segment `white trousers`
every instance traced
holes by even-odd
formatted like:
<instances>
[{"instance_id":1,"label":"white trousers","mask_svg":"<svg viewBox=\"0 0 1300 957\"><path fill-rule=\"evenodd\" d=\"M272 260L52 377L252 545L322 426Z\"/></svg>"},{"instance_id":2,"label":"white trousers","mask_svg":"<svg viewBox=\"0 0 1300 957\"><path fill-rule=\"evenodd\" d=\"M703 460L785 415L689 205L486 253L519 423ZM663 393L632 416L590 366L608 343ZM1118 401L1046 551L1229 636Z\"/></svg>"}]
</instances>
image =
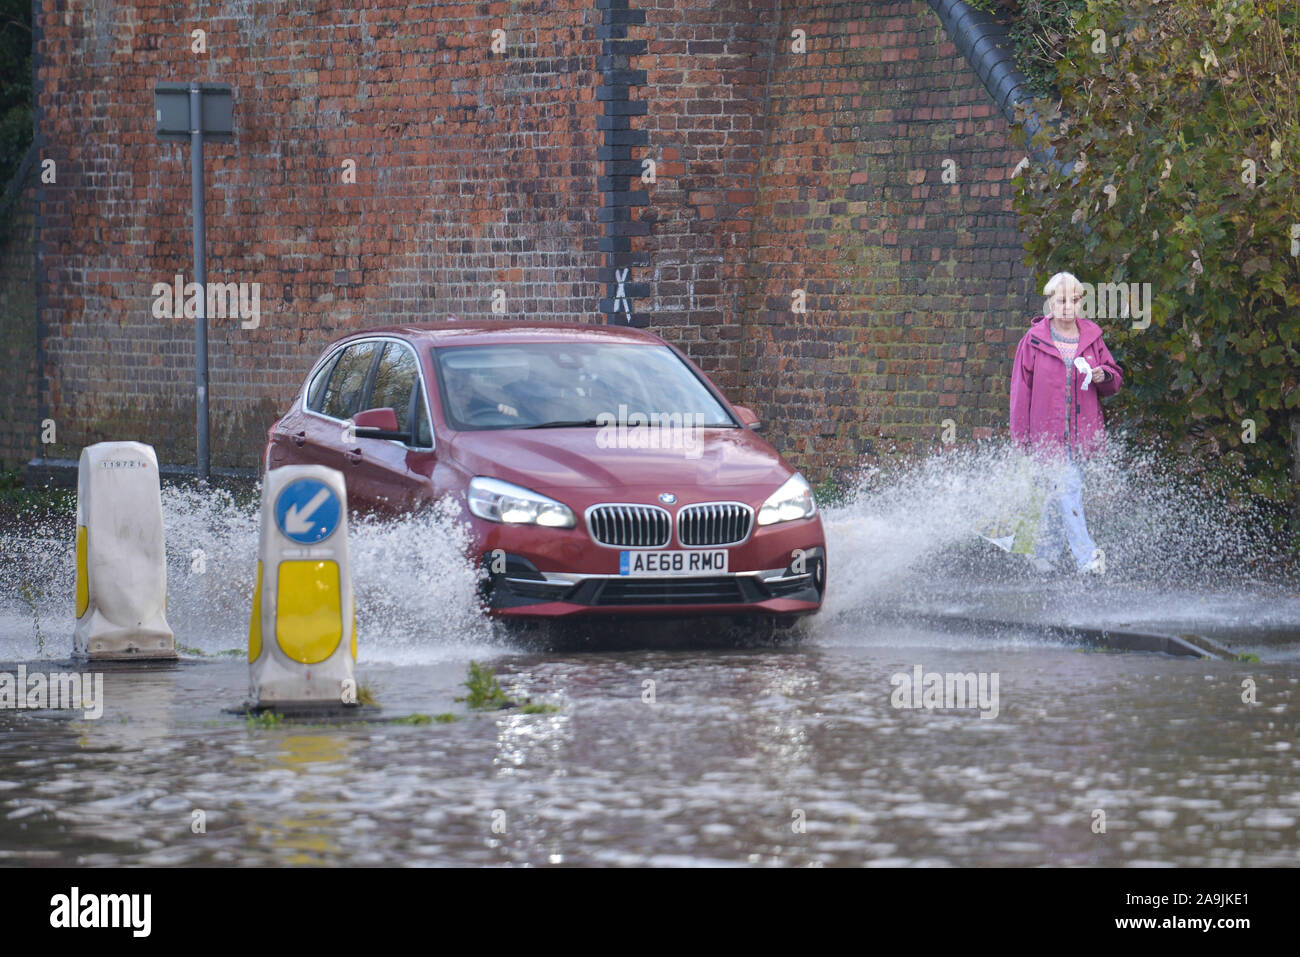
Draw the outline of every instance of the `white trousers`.
<instances>
[{"instance_id":1,"label":"white trousers","mask_svg":"<svg viewBox=\"0 0 1300 957\"><path fill-rule=\"evenodd\" d=\"M1035 545L1035 556L1054 563L1064 544L1068 544L1075 560L1076 566L1080 570L1093 559L1096 546L1087 529L1082 499L1083 477L1080 466L1071 459L1062 466L1045 500Z\"/></svg>"}]
</instances>

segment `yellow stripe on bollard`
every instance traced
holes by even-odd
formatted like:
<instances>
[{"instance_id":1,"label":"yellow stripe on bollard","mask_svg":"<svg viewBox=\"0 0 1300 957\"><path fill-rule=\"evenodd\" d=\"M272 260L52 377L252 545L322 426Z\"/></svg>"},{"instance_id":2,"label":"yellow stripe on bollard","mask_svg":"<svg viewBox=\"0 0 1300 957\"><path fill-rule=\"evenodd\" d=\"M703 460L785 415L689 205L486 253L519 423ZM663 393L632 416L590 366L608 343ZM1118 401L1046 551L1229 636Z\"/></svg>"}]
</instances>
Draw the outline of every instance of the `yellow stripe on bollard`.
<instances>
[{"instance_id":1,"label":"yellow stripe on bollard","mask_svg":"<svg viewBox=\"0 0 1300 957\"><path fill-rule=\"evenodd\" d=\"M79 619L84 616L89 604L89 593L87 567L87 527L80 524L77 528L76 543L76 582L75 586L76 616Z\"/></svg>"},{"instance_id":2,"label":"yellow stripe on bollard","mask_svg":"<svg viewBox=\"0 0 1300 957\"><path fill-rule=\"evenodd\" d=\"M261 618L261 599L263 567L260 559L257 564L255 587L249 631L249 663L255 662L260 656L262 649Z\"/></svg>"},{"instance_id":3,"label":"yellow stripe on bollard","mask_svg":"<svg viewBox=\"0 0 1300 957\"><path fill-rule=\"evenodd\" d=\"M276 617L276 639L282 651L293 660L307 665L324 661L332 655L342 638L343 626L341 603L339 565L334 561L299 561L281 561L278 570Z\"/></svg>"}]
</instances>

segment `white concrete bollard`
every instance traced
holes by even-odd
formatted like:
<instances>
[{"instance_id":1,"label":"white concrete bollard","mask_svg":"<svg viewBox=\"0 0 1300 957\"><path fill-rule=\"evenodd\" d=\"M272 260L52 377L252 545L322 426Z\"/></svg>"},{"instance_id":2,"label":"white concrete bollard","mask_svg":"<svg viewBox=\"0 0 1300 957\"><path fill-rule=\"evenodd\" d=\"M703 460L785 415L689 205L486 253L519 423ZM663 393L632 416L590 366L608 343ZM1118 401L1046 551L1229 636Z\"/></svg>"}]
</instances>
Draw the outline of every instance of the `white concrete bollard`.
<instances>
[{"instance_id":1,"label":"white concrete bollard","mask_svg":"<svg viewBox=\"0 0 1300 957\"><path fill-rule=\"evenodd\" d=\"M323 466L285 466L266 473L262 499L259 556L249 635L250 692L258 707L271 704L356 705L354 671L356 653L355 610L347 538L346 489L342 472Z\"/></svg>"},{"instance_id":2,"label":"white concrete bollard","mask_svg":"<svg viewBox=\"0 0 1300 957\"><path fill-rule=\"evenodd\" d=\"M166 620L166 578L165 547L158 465L153 447L137 442L103 442L84 448L79 461L76 537L76 624L74 632L74 655L93 659L176 659L174 635Z\"/></svg>"}]
</instances>

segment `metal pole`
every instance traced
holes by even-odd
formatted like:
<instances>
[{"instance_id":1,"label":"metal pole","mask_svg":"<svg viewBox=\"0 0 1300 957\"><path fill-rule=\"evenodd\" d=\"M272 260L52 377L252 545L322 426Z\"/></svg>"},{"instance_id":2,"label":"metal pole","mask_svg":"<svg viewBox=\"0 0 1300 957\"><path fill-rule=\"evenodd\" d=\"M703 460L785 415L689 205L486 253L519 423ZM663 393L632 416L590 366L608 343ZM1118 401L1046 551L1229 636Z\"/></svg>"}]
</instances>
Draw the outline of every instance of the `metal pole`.
<instances>
[{"instance_id":1,"label":"metal pole","mask_svg":"<svg viewBox=\"0 0 1300 957\"><path fill-rule=\"evenodd\" d=\"M202 103L201 86L196 81L189 86L190 105L191 161L192 185L194 281L198 289L198 307L195 314L197 466L200 480L206 482L209 478L209 438L208 357L206 308L205 225Z\"/></svg>"}]
</instances>

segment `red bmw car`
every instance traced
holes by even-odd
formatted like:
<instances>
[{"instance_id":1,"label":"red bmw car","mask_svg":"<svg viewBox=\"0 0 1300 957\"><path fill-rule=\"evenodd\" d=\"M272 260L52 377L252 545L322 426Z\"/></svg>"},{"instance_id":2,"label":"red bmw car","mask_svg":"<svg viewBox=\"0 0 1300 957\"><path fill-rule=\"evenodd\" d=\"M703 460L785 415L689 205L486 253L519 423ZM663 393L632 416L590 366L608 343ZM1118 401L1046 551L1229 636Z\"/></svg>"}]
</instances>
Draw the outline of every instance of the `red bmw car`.
<instances>
[{"instance_id":1,"label":"red bmw car","mask_svg":"<svg viewBox=\"0 0 1300 957\"><path fill-rule=\"evenodd\" d=\"M654 334L628 327L530 322L449 321L360 332L332 342L312 369L291 408L269 431L264 466L323 463L344 473L351 508L405 513L452 495L473 532L474 559L483 563L488 608L500 618L549 619L600 615L684 617L713 614L791 619L818 611L827 581L823 527L808 483L756 432L757 418L748 408L732 406L684 354Z\"/></svg>"}]
</instances>

